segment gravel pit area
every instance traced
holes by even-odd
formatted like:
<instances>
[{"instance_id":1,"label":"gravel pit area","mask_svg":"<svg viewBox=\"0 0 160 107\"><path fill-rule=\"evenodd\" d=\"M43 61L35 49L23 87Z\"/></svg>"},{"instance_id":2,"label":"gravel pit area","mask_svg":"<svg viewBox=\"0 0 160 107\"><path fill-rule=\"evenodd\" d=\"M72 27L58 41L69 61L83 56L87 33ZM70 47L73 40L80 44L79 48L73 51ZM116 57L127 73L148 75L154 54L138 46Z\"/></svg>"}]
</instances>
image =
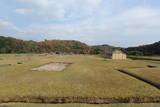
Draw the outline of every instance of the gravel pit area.
<instances>
[{"instance_id":1,"label":"gravel pit area","mask_svg":"<svg viewBox=\"0 0 160 107\"><path fill-rule=\"evenodd\" d=\"M30 69L33 71L62 71L68 67L71 63L63 63L59 62L61 63L53 63L47 64L36 68Z\"/></svg>"}]
</instances>

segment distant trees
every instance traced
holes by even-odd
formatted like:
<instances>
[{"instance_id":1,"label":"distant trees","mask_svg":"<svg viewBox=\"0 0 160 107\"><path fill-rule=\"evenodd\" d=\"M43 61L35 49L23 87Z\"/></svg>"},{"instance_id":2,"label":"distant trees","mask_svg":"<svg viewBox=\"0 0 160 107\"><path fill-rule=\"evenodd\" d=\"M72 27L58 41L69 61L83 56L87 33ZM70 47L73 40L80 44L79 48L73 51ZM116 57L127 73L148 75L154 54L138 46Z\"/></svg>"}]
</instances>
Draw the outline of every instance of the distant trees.
<instances>
[{"instance_id":1,"label":"distant trees","mask_svg":"<svg viewBox=\"0 0 160 107\"><path fill-rule=\"evenodd\" d=\"M144 55L143 52L139 51L129 51L128 54L130 55L139 56L143 56Z\"/></svg>"},{"instance_id":2,"label":"distant trees","mask_svg":"<svg viewBox=\"0 0 160 107\"><path fill-rule=\"evenodd\" d=\"M149 45L145 45L137 47L131 47L126 49L126 51L127 51L129 55L139 55L140 56L147 55L151 56L149 55L160 55L160 41Z\"/></svg>"},{"instance_id":3,"label":"distant trees","mask_svg":"<svg viewBox=\"0 0 160 107\"><path fill-rule=\"evenodd\" d=\"M18 53L25 52L24 48L26 47L25 41L24 43L22 40L18 40L13 38L8 37L8 38L0 36L0 53L16 53L14 52Z\"/></svg>"},{"instance_id":4,"label":"distant trees","mask_svg":"<svg viewBox=\"0 0 160 107\"><path fill-rule=\"evenodd\" d=\"M70 40L45 40L41 42L29 41L25 41L9 37L6 37L0 36L0 53L48 53L52 52L57 53L55 52L62 53L66 53L83 54L106 54L106 52L110 52L116 49L121 49L123 48L119 48L108 45L107 45L89 46L84 43L78 41ZM128 53L130 55L135 55L139 56L148 55L160 55L160 41L153 44L136 47L132 47L124 49L122 50Z\"/></svg>"},{"instance_id":5,"label":"distant trees","mask_svg":"<svg viewBox=\"0 0 160 107\"><path fill-rule=\"evenodd\" d=\"M103 53L103 50L97 47L92 47L90 53L91 54L99 54Z\"/></svg>"},{"instance_id":6,"label":"distant trees","mask_svg":"<svg viewBox=\"0 0 160 107\"><path fill-rule=\"evenodd\" d=\"M83 54L88 54L90 51L90 46L87 45L78 41L68 40L46 40L41 42L29 41L25 41L13 38L0 36L0 53L46 53L55 52L66 53Z\"/></svg>"}]
</instances>

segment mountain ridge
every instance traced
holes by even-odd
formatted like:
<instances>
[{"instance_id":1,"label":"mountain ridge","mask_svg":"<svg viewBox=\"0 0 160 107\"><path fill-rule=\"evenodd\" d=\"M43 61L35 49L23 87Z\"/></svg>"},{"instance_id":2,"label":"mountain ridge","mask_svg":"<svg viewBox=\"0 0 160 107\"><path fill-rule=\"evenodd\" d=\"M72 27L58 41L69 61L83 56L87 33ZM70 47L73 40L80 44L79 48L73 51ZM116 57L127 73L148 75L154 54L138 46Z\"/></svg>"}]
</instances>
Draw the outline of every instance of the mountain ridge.
<instances>
[{"instance_id":1,"label":"mountain ridge","mask_svg":"<svg viewBox=\"0 0 160 107\"><path fill-rule=\"evenodd\" d=\"M144 55L160 55L160 41L156 42L152 44L143 45L135 47L131 47L125 48L121 47L117 47L110 45L106 44L100 45L96 45L90 46L82 42L74 40L46 40L38 42L30 40L29 41L25 40L17 39L12 37L8 37L0 36L0 53L47 53L54 52L65 53L84 54L105 54L114 50L116 50L116 49L125 51L128 55L135 55L139 56Z\"/></svg>"}]
</instances>

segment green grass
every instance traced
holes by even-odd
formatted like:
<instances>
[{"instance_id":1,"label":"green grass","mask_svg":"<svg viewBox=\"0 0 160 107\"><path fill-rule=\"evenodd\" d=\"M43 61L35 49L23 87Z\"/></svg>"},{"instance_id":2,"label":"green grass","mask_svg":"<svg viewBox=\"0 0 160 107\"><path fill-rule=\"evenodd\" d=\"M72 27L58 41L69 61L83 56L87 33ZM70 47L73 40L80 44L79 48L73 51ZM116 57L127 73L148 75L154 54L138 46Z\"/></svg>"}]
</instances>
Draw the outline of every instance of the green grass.
<instances>
[{"instance_id":1,"label":"green grass","mask_svg":"<svg viewBox=\"0 0 160 107\"><path fill-rule=\"evenodd\" d=\"M152 62L147 61L131 60L126 60L116 61L103 59L96 56L84 55L61 56L53 55L44 56L40 55L32 54L5 54L0 56L1 60L0 59L0 64L12 64L12 66L4 67L0 67L0 99L4 98L20 96L36 96L59 97L68 97L72 96L91 97L119 98L137 97L154 96L160 95L160 90L157 89L149 85L134 78L116 71L115 69L118 68L126 69L129 68L141 68L145 67ZM38 66L46 64L52 62L59 62L74 63L63 71L59 72L53 71L31 71L30 69ZM24 64L17 64L17 62L21 62Z\"/></svg>"},{"instance_id":2,"label":"green grass","mask_svg":"<svg viewBox=\"0 0 160 107\"><path fill-rule=\"evenodd\" d=\"M18 103L10 103L8 104L0 104L0 107L159 107L160 105L160 103L154 103L140 104L102 104L98 105L90 104L32 104Z\"/></svg>"}]
</instances>

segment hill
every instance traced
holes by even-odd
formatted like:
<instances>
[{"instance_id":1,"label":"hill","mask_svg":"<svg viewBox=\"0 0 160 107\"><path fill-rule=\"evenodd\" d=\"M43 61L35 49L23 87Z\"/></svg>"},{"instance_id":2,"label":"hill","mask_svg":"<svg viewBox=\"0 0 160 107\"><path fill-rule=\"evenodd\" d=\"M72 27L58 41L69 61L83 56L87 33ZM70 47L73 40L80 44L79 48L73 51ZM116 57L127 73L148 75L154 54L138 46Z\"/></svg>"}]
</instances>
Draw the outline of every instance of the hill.
<instances>
[{"instance_id":1,"label":"hill","mask_svg":"<svg viewBox=\"0 0 160 107\"><path fill-rule=\"evenodd\" d=\"M90 53L95 54L100 54L109 53L113 51L114 50L118 49L122 49L122 48L109 45L105 44L103 45L98 45L92 46L92 52Z\"/></svg>"},{"instance_id":2,"label":"hill","mask_svg":"<svg viewBox=\"0 0 160 107\"><path fill-rule=\"evenodd\" d=\"M70 40L47 40L39 42L31 41L26 41L14 38L8 37L0 36L0 53L47 53L52 52L69 53L82 54L89 53L90 49L90 46L89 46L84 43L78 41Z\"/></svg>"},{"instance_id":3,"label":"hill","mask_svg":"<svg viewBox=\"0 0 160 107\"><path fill-rule=\"evenodd\" d=\"M0 36L0 53L50 53L54 52L61 53L65 53L84 54L100 54L109 53L116 49L120 49L127 52L130 55L135 55L139 56L146 55L160 55L160 41L152 44L139 46L137 47L122 48L108 45L107 44L103 45L100 45L90 46L86 44L79 41L71 40L45 40L40 42L32 41L26 41L10 37L8 37Z\"/></svg>"},{"instance_id":4,"label":"hill","mask_svg":"<svg viewBox=\"0 0 160 107\"><path fill-rule=\"evenodd\" d=\"M125 49L128 53L130 55L146 55L144 56L150 55L148 56L155 55L160 55L160 41L152 44L139 46L137 47L130 47Z\"/></svg>"}]
</instances>

